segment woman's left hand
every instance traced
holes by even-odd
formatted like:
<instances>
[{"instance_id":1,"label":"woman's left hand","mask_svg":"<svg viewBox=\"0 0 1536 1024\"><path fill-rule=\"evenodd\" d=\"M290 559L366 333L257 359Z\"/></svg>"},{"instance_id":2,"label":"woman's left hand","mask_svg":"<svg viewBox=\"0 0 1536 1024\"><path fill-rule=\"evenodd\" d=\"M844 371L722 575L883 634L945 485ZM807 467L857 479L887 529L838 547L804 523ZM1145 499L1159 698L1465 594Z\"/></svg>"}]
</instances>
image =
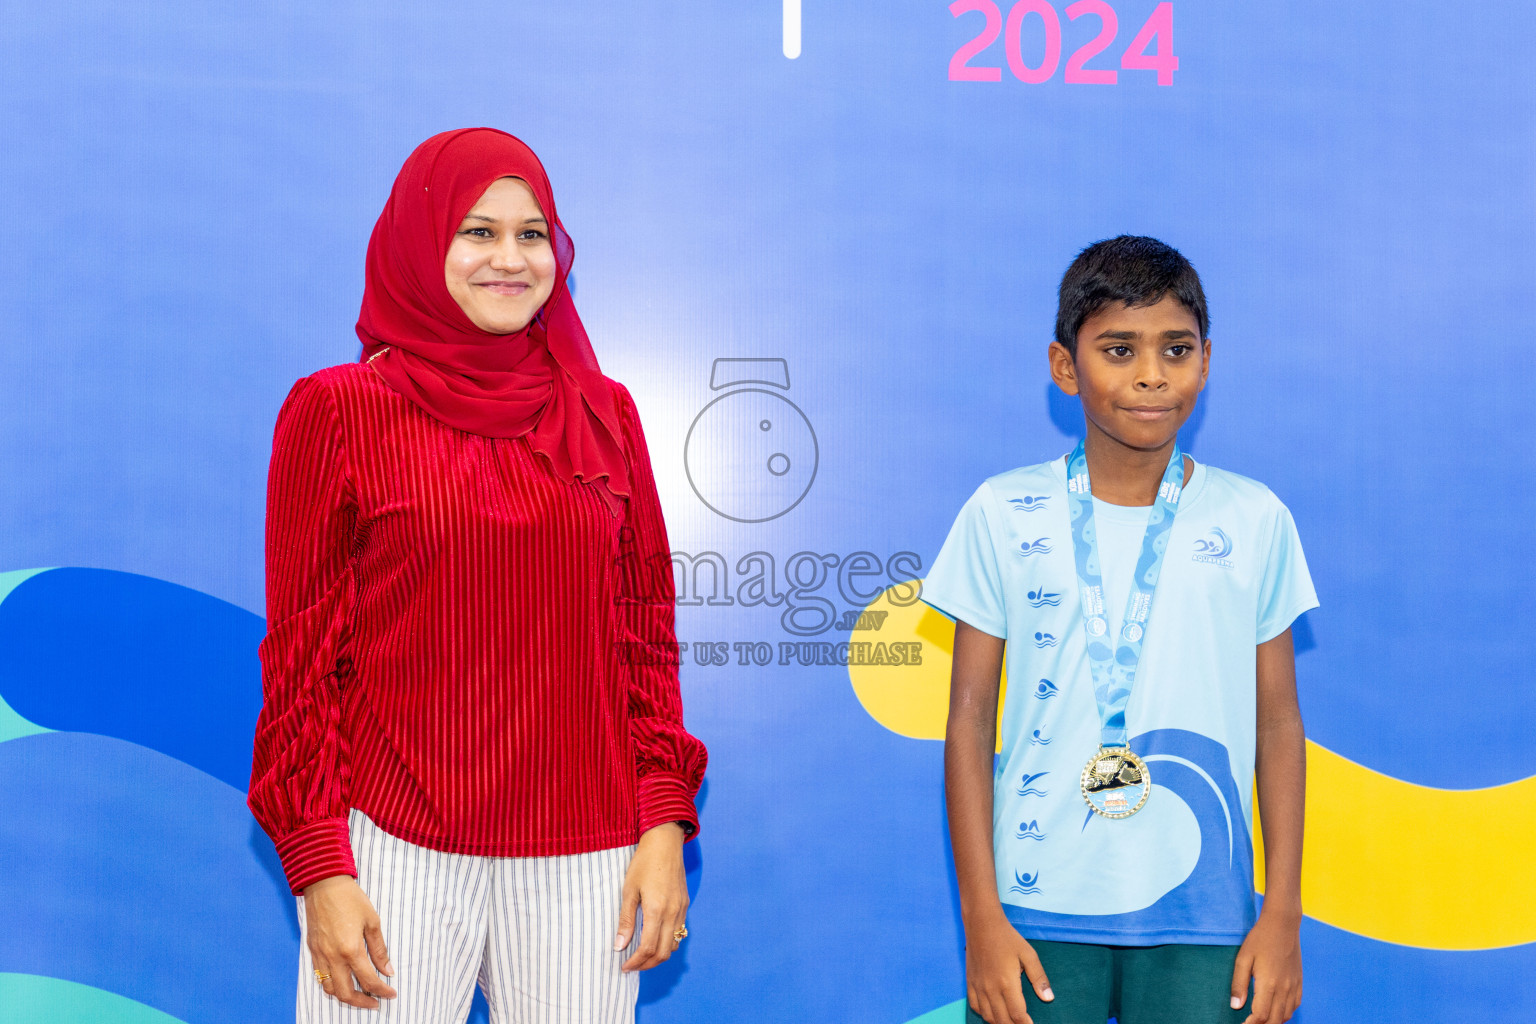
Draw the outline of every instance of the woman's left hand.
<instances>
[{"instance_id":1,"label":"woman's left hand","mask_svg":"<svg viewBox=\"0 0 1536 1024\"><path fill-rule=\"evenodd\" d=\"M622 950L633 937L637 909L643 908L643 929L636 952L621 966L624 972L645 970L667 961L680 943L674 936L685 924L689 901L682 853L685 831L677 822L669 822L648 830L642 835L626 874L619 928L614 943L615 951Z\"/></svg>"}]
</instances>

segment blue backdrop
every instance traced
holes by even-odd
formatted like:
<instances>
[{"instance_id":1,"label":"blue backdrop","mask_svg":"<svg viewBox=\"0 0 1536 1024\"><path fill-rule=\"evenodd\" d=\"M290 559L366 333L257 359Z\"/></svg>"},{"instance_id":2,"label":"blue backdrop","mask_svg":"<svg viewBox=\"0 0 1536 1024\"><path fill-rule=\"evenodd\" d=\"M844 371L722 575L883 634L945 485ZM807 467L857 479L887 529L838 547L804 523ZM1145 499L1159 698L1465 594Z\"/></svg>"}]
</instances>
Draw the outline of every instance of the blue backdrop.
<instances>
[{"instance_id":1,"label":"blue backdrop","mask_svg":"<svg viewBox=\"0 0 1536 1024\"><path fill-rule=\"evenodd\" d=\"M365 242L399 164L420 139L449 127L487 123L523 136L545 160L577 249L576 296L606 372L630 385L643 413L685 593L679 619L688 724L711 748L700 841L689 848L692 938L642 985L642 1021L955 1021L964 968L942 811L940 745L891 729L855 693L847 668L789 644L881 639L855 616L880 587L922 575L964 499L984 476L1068 450L1077 413L1049 389L1044 365L1060 271L1083 244L1118 232L1152 233L1180 247L1202 271L1213 312L1212 384L1186 439L1200 459L1266 481L1294 511L1324 606L1299 628L1302 711L1318 747L1385 777L1409 805L1498 808L1423 820L1384 840L1408 874L1365 925L1327 880L1352 848L1314 837L1304 1022L1518 1020L1536 1014L1536 891L1520 860L1536 833L1526 750L1536 699L1524 681L1536 604L1524 542L1536 504L1526 368L1536 173L1529 61L1536 21L1520 2L1225 5L1199 0L1019 4L804 0L798 0L692 4L70 2L8 10L0 66L0 325L0 865L0 1000L23 1020L280 1021L292 1014L297 929L273 851L242 805L259 685L264 484L272 421L292 380L353 357ZM1494 842L1476 911L1454 921L1453 851ZM785 431L772 467L730 433L767 411ZM782 603L752 603L741 582L771 571ZM1446 835L1448 822L1496 820L1487 836Z\"/></svg>"}]
</instances>

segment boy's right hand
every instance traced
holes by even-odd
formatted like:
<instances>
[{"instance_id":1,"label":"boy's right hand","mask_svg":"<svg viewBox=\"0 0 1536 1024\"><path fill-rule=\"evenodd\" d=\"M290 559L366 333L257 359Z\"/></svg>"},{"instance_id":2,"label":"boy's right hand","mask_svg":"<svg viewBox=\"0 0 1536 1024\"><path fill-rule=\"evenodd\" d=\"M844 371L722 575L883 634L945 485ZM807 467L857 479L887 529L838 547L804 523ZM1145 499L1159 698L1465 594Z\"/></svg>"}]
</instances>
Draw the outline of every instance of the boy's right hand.
<instances>
[{"instance_id":1,"label":"boy's right hand","mask_svg":"<svg viewBox=\"0 0 1536 1024\"><path fill-rule=\"evenodd\" d=\"M1047 977L1033 948L1017 931L999 910L966 929L966 962L968 1001L971 1008L990 1024L1033 1024L1027 1009L1020 974L1028 977L1036 994L1042 1001L1049 1002L1054 998Z\"/></svg>"}]
</instances>

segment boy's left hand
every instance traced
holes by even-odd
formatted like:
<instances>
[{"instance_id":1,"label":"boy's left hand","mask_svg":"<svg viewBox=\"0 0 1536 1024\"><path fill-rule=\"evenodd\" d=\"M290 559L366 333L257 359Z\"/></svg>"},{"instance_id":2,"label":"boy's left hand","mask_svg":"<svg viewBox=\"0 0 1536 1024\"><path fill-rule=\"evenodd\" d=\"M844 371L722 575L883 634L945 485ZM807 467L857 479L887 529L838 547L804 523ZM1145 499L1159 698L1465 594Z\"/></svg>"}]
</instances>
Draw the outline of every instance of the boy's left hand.
<instances>
[{"instance_id":1,"label":"boy's left hand","mask_svg":"<svg viewBox=\"0 0 1536 1024\"><path fill-rule=\"evenodd\" d=\"M1240 1009L1246 1001L1251 977L1254 990L1253 1003L1244 1024L1285 1024L1302 1001L1302 969L1299 939L1299 915L1283 915L1277 911L1272 914L1267 907L1240 947L1234 970L1231 991L1233 1009Z\"/></svg>"}]
</instances>

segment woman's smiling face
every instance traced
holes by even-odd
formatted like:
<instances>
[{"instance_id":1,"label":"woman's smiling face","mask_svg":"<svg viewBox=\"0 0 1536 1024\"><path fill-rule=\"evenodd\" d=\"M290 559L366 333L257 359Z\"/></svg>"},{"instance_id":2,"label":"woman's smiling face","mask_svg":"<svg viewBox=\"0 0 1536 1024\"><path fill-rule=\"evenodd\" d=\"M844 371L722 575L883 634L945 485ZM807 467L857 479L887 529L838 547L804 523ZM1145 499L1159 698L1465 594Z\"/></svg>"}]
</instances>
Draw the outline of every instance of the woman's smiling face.
<instances>
[{"instance_id":1,"label":"woman's smiling face","mask_svg":"<svg viewBox=\"0 0 1536 1024\"><path fill-rule=\"evenodd\" d=\"M521 179L503 176L489 186L456 229L444 263L447 289L473 324L490 334L511 334L526 328L551 295L558 270L546 218L530 187Z\"/></svg>"}]
</instances>

